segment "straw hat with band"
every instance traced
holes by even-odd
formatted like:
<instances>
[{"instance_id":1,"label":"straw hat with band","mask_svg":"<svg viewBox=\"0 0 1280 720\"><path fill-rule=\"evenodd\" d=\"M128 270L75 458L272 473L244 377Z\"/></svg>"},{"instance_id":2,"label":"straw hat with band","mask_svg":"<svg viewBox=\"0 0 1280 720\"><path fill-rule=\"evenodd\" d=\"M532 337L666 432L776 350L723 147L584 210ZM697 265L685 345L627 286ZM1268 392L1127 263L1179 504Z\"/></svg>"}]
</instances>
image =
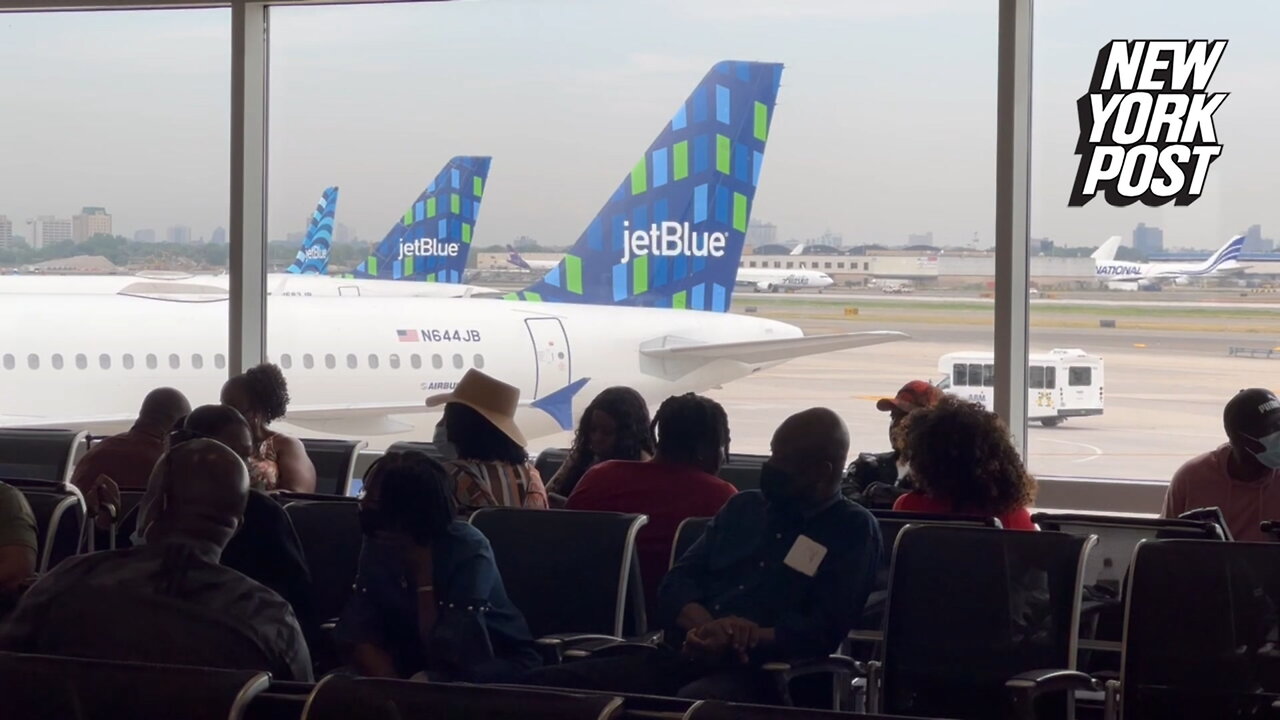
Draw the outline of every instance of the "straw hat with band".
<instances>
[{"instance_id":1,"label":"straw hat with band","mask_svg":"<svg viewBox=\"0 0 1280 720\"><path fill-rule=\"evenodd\" d=\"M523 434L515 424L514 417L519 404L520 390L516 387L500 381L478 370L470 369L458 383L451 393L430 396L426 400L427 407L434 407L449 403L457 403L469 407L477 412L523 448L527 442Z\"/></svg>"}]
</instances>

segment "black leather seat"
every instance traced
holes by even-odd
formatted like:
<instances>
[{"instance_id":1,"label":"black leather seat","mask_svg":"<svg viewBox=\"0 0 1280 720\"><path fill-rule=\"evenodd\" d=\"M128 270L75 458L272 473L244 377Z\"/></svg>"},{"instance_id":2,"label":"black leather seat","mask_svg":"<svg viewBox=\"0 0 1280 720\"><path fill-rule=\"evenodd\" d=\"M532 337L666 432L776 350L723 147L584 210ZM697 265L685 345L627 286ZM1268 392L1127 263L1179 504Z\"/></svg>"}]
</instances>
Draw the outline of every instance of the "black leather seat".
<instances>
[{"instance_id":1,"label":"black leather seat","mask_svg":"<svg viewBox=\"0 0 1280 720\"><path fill-rule=\"evenodd\" d=\"M322 623L331 622L340 615L351 593L358 567L362 536L358 514L359 504L354 498L331 496L321 499L317 496L304 496L310 499L299 499L295 496L283 497L283 506L291 521L303 550L311 576L315 617Z\"/></svg>"},{"instance_id":2,"label":"black leather seat","mask_svg":"<svg viewBox=\"0 0 1280 720\"><path fill-rule=\"evenodd\" d=\"M307 705L304 720L395 720L414 718L453 720L609 720L620 715L623 701L615 697L519 688L355 678L335 675L327 677L319 683Z\"/></svg>"},{"instance_id":3,"label":"black leather seat","mask_svg":"<svg viewBox=\"0 0 1280 720\"><path fill-rule=\"evenodd\" d=\"M682 521L678 527L673 541L669 567L674 565L703 535L712 518L694 518L690 517Z\"/></svg>"},{"instance_id":4,"label":"black leather seat","mask_svg":"<svg viewBox=\"0 0 1280 720\"><path fill-rule=\"evenodd\" d=\"M0 430L0 478L29 479L62 482L69 481L75 461L85 452L87 432L81 431L54 429L37 429L5 428Z\"/></svg>"},{"instance_id":5,"label":"black leather seat","mask_svg":"<svg viewBox=\"0 0 1280 720\"><path fill-rule=\"evenodd\" d=\"M364 441L303 438L301 441L316 471L316 494L349 495L358 455L368 444Z\"/></svg>"},{"instance_id":6,"label":"black leather seat","mask_svg":"<svg viewBox=\"0 0 1280 720\"><path fill-rule=\"evenodd\" d=\"M42 573L54 568L62 561L82 552L86 517L84 502L78 490L66 483L35 480L11 479L5 478L0 481L17 487L30 505L37 524L38 541L37 572Z\"/></svg>"}]
</instances>

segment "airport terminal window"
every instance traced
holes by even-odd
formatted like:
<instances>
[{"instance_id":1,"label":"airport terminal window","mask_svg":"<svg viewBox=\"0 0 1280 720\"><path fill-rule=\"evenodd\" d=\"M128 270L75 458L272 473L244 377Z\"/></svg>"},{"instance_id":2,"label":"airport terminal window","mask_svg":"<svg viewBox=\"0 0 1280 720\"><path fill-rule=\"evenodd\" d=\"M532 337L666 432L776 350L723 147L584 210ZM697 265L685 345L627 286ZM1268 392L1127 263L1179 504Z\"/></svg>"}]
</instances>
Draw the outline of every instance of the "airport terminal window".
<instances>
[{"instance_id":1,"label":"airport terminal window","mask_svg":"<svg viewBox=\"0 0 1280 720\"><path fill-rule=\"evenodd\" d=\"M389 356L388 360L389 364L392 369L400 369L400 356L394 353Z\"/></svg>"},{"instance_id":2,"label":"airport terminal window","mask_svg":"<svg viewBox=\"0 0 1280 720\"><path fill-rule=\"evenodd\" d=\"M130 370L134 368L134 358L131 354L125 353L122 358L122 364L125 370Z\"/></svg>"},{"instance_id":3,"label":"airport terminal window","mask_svg":"<svg viewBox=\"0 0 1280 720\"><path fill-rule=\"evenodd\" d=\"M444 363L442 356L438 354L434 354L432 357L432 365L434 369L443 369Z\"/></svg>"},{"instance_id":4,"label":"airport terminal window","mask_svg":"<svg viewBox=\"0 0 1280 720\"><path fill-rule=\"evenodd\" d=\"M39 356L35 354L28 354L28 363L29 369L34 370L38 370L40 365Z\"/></svg>"},{"instance_id":5,"label":"airport terminal window","mask_svg":"<svg viewBox=\"0 0 1280 720\"><path fill-rule=\"evenodd\" d=\"M354 354L347 354L346 359L346 364L349 369L356 369L358 366L358 357Z\"/></svg>"},{"instance_id":6,"label":"airport terminal window","mask_svg":"<svg viewBox=\"0 0 1280 720\"><path fill-rule=\"evenodd\" d=\"M477 369L483 369L485 365L484 358L481 354L476 354L473 358L473 366Z\"/></svg>"},{"instance_id":7,"label":"airport terminal window","mask_svg":"<svg viewBox=\"0 0 1280 720\"><path fill-rule=\"evenodd\" d=\"M152 354L147 354L145 359L146 365L149 370L156 370L158 367L158 359L156 355Z\"/></svg>"},{"instance_id":8,"label":"airport terminal window","mask_svg":"<svg viewBox=\"0 0 1280 720\"><path fill-rule=\"evenodd\" d=\"M288 353L286 353L281 356L280 361L281 368L287 370L292 368L292 356Z\"/></svg>"},{"instance_id":9,"label":"airport terminal window","mask_svg":"<svg viewBox=\"0 0 1280 720\"><path fill-rule=\"evenodd\" d=\"M336 357L332 354L325 354L325 367L331 370L336 368Z\"/></svg>"},{"instance_id":10,"label":"airport terminal window","mask_svg":"<svg viewBox=\"0 0 1280 720\"><path fill-rule=\"evenodd\" d=\"M303 367L306 369L313 369L314 365L314 359L313 354L307 353L303 355Z\"/></svg>"},{"instance_id":11,"label":"airport terminal window","mask_svg":"<svg viewBox=\"0 0 1280 720\"><path fill-rule=\"evenodd\" d=\"M77 369L82 370L87 369L88 365L88 360L86 354L77 354L75 357L75 362Z\"/></svg>"},{"instance_id":12,"label":"airport terminal window","mask_svg":"<svg viewBox=\"0 0 1280 720\"><path fill-rule=\"evenodd\" d=\"M63 355L55 353L51 359L53 368L59 370L63 369L64 365Z\"/></svg>"},{"instance_id":13,"label":"airport terminal window","mask_svg":"<svg viewBox=\"0 0 1280 720\"><path fill-rule=\"evenodd\" d=\"M5 354L3 358L3 362L5 370L13 370L15 367L15 357L11 354Z\"/></svg>"},{"instance_id":14,"label":"airport terminal window","mask_svg":"<svg viewBox=\"0 0 1280 720\"><path fill-rule=\"evenodd\" d=\"M368 357L368 365L370 369L379 369L379 360L377 354L370 354Z\"/></svg>"},{"instance_id":15,"label":"airport terminal window","mask_svg":"<svg viewBox=\"0 0 1280 720\"><path fill-rule=\"evenodd\" d=\"M1092 385L1092 368L1088 367L1073 366L1068 368L1068 386L1073 387Z\"/></svg>"},{"instance_id":16,"label":"airport terminal window","mask_svg":"<svg viewBox=\"0 0 1280 720\"><path fill-rule=\"evenodd\" d=\"M169 367L172 369L180 369L181 365L181 360L179 355L175 354L169 354Z\"/></svg>"},{"instance_id":17,"label":"airport terminal window","mask_svg":"<svg viewBox=\"0 0 1280 720\"><path fill-rule=\"evenodd\" d=\"M417 354L411 355L411 365L413 369L421 369L423 364L421 356Z\"/></svg>"}]
</instances>

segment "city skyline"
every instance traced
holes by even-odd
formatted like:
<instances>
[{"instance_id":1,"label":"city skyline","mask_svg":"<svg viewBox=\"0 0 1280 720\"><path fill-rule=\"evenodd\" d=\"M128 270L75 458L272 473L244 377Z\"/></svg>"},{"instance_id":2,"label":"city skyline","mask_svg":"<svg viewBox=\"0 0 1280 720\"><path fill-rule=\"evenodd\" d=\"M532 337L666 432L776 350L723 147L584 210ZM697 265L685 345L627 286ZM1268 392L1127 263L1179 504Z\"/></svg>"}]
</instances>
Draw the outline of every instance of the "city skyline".
<instances>
[{"instance_id":1,"label":"city skyline","mask_svg":"<svg viewBox=\"0 0 1280 720\"><path fill-rule=\"evenodd\" d=\"M526 234L551 245L569 245L710 63L726 57L780 61L787 64L753 218L768 218L786 238L816 238L829 228L849 245L893 241L928 230L938 245L994 244L995 3L930 0L902 4L873 0L803 0L780 9L758 0L547 2L536 4L490 0L434 4L296 7L272 9L269 239L304 229L300 219L326 184L343 188L338 217L379 239L444 159L460 152L492 153L495 165L476 241L489 246ZM1099 0L1045 0L1036 6L1031 237L1049 237L1059 246L1091 246L1143 223L1163 228L1165 244L1210 249L1248 225L1276 226L1280 212L1271 201L1270 169L1280 157L1280 141L1271 130L1280 114L1271 79L1280 62L1264 29L1280 8L1251 0L1207 17L1188 1L1133 0L1120 9ZM118 235L187 224L197 239L228 223L229 10L0 16L0 87L12 98L28 98L0 143L6 168L0 187L17 235L28 217L69 217L88 200L110 208ZM1232 94L1215 117L1224 147L1202 199L1189 207L1066 207L1077 160L1075 100L1086 91L1098 47L1115 37L1223 37L1231 40L1211 87ZM86 106L77 93L108 87Z\"/></svg>"}]
</instances>

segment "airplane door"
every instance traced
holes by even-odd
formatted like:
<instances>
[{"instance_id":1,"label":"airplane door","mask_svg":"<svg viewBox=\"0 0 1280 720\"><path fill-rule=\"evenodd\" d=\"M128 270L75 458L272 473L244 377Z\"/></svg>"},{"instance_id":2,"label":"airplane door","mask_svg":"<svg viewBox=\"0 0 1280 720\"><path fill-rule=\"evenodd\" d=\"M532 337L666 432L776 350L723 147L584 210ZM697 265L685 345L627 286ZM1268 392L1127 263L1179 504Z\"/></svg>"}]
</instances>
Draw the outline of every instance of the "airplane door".
<instances>
[{"instance_id":1,"label":"airplane door","mask_svg":"<svg viewBox=\"0 0 1280 720\"><path fill-rule=\"evenodd\" d=\"M351 296L355 296L357 297L361 295L359 287L354 285L348 285L344 286L339 286L339 295L344 297Z\"/></svg>"},{"instance_id":2,"label":"airplane door","mask_svg":"<svg viewBox=\"0 0 1280 720\"><path fill-rule=\"evenodd\" d=\"M525 321L533 347L536 372L534 399L540 398L564 387L572 381L570 349L566 333L559 319L555 318L530 318Z\"/></svg>"}]
</instances>

